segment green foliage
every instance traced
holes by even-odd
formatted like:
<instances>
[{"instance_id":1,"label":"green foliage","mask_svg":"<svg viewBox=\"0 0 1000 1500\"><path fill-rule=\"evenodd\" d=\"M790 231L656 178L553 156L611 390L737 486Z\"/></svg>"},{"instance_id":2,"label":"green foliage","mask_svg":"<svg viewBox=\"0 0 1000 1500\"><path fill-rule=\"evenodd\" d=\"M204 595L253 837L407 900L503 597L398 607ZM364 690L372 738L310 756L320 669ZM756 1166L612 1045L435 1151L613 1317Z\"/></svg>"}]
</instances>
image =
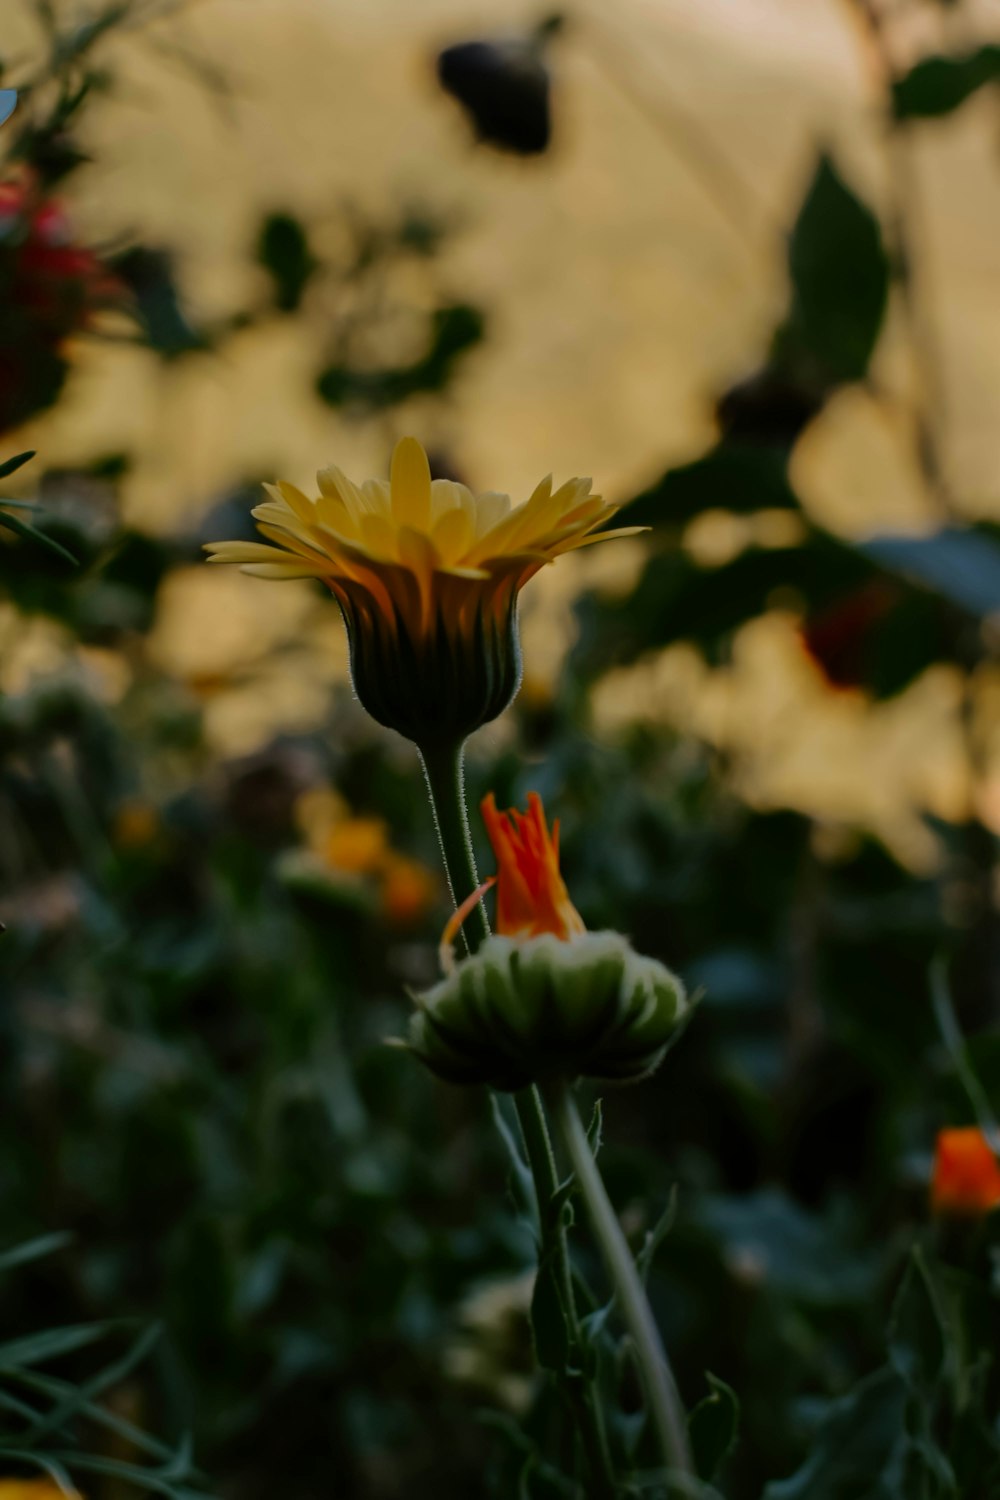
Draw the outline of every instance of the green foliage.
<instances>
[{"instance_id":1,"label":"green foliage","mask_svg":"<svg viewBox=\"0 0 1000 1500\"><path fill-rule=\"evenodd\" d=\"M894 82L892 99L894 114L898 120L931 119L948 115L965 103L975 92L1000 80L1000 45L986 44L963 56L932 56L923 58L907 73Z\"/></svg>"},{"instance_id":2,"label":"green foliage","mask_svg":"<svg viewBox=\"0 0 1000 1500\"><path fill-rule=\"evenodd\" d=\"M793 294L788 320L777 336L776 346L782 359L816 363L822 376L832 382L858 380L865 375L882 325L889 289L889 264L876 216L841 177L830 157L820 158L789 241L789 271Z\"/></svg>"},{"instance_id":3,"label":"green foliage","mask_svg":"<svg viewBox=\"0 0 1000 1500\"><path fill-rule=\"evenodd\" d=\"M128 1350L93 1373L72 1381L51 1374L43 1367L112 1341L120 1342L121 1329L110 1321L47 1329L0 1342L0 1467L49 1475L64 1491L105 1478L127 1489L127 1493L160 1495L172 1500L207 1500L191 1462L190 1445L186 1440L172 1449L117 1412L112 1402L101 1399L121 1393L150 1355L162 1332L156 1326L134 1338ZM69 1235L50 1234L0 1253L0 1276L5 1276L69 1246ZM112 1444L118 1456L100 1450L103 1444Z\"/></svg>"},{"instance_id":4,"label":"green foliage","mask_svg":"<svg viewBox=\"0 0 1000 1500\"><path fill-rule=\"evenodd\" d=\"M259 232L257 247L257 259L273 280L275 303L279 310L286 313L294 312L299 306L309 281L319 267L319 263L312 254L305 229L295 217L287 213L274 213L266 217Z\"/></svg>"},{"instance_id":5,"label":"green foliage","mask_svg":"<svg viewBox=\"0 0 1000 1500\"><path fill-rule=\"evenodd\" d=\"M700 1478L712 1482L737 1446L739 1422L739 1402L734 1390L708 1372L706 1378L711 1392L701 1400L691 1413L689 1420L691 1441L697 1470Z\"/></svg>"},{"instance_id":6,"label":"green foliage","mask_svg":"<svg viewBox=\"0 0 1000 1500\"><path fill-rule=\"evenodd\" d=\"M335 407L356 405L365 410L377 411L400 403L419 393L440 393L453 377L457 361L483 339L485 328L484 318L476 307L462 303L438 307L432 312L425 350L415 358L399 365L376 368L351 367L341 363L331 364L317 376L316 389L324 401Z\"/></svg>"}]
</instances>

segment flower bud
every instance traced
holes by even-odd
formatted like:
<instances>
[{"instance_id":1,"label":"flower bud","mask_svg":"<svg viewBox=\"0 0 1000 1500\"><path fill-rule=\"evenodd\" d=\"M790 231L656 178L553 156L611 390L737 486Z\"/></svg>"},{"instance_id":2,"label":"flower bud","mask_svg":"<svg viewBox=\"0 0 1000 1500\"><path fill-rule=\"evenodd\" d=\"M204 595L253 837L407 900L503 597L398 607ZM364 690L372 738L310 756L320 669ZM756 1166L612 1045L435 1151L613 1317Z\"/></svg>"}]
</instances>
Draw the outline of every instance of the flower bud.
<instances>
[{"instance_id":1,"label":"flower bud","mask_svg":"<svg viewBox=\"0 0 1000 1500\"><path fill-rule=\"evenodd\" d=\"M692 1008L679 978L657 961L636 954L624 936L613 932L583 932L566 942L547 932L528 939L493 936L433 988L416 998L418 1008L410 1025L409 1046L434 1073L449 1082L484 1085L511 1092L533 1083L582 1077L621 1082L638 1080L655 1070L689 1018Z\"/></svg>"},{"instance_id":2,"label":"flower bud","mask_svg":"<svg viewBox=\"0 0 1000 1500\"><path fill-rule=\"evenodd\" d=\"M942 1129L936 1140L931 1192L932 1208L938 1215L975 1218L984 1216L1000 1206L1000 1164L987 1138L977 1126Z\"/></svg>"}]
</instances>

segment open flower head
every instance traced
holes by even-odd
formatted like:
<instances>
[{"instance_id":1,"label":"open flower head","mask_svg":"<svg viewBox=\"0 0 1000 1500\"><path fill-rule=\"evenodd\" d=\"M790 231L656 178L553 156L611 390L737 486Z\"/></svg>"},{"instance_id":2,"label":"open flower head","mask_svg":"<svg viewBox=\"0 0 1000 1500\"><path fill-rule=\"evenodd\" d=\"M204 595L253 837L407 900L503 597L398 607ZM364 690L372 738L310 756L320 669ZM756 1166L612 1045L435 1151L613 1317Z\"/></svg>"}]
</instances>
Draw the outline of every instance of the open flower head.
<instances>
[{"instance_id":1,"label":"open flower head","mask_svg":"<svg viewBox=\"0 0 1000 1500\"><path fill-rule=\"evenodd\" d=\"M348 632L354 690L372 717L425 747L454 743L499 714L513 698L521 676L515 612L519 590L538 570L564 552L643 529L631 527L608 533L600 530L617 508L590 493L590 480L573 479L553 491L551 478L544 479L527 501L514 507L507 495L491 492L475 494L459 482L431 479L427 457L418 440L404 437L395 447L389 481L369 480L358 487L335 466L318 473L315 499L285 481L267 488L270 498L252 512L265 542L209 543L212 561L235 563L251 574L273 579L315 577L327 583L339 602Z\"/></svg>"},{"instance_id":2,"label":"open flower head","mask_svg":"<svg viewBox=\"0 0 1000 1500\"><path fill-rule=\"evenodd\" d=\"M986 1137L977 1126L942 1129L937 1135L931 1189L932 1208L940 1215L966 1217L980 1217L1000 1206L1000 1164Z\"/></svg>"},{"instance_id":3,"label":"open flower head","mask_svg":"<svg viewBox=\"0 0 1000 1500\"><path fill-rule=\"evenodd\" d=\"M637 955L623 935L613 932L588 932L571 902L558 864L558 828L548 831L540 799L532 793L528 813L499 813L491 794L481 806L498 864L498 874L461 904L445 931L442 947L448 970L443 981L418 998L408 1043L433 1072L447 1081L515 1090L534 1082L584 1076L624 1082L646 1076L658 1066L692 1011L681 981L658 961ZM493 885L497 888L497 931L473 955L456 965L450 960L452 938L484 890Z\"/></svg>"}]
</instances>

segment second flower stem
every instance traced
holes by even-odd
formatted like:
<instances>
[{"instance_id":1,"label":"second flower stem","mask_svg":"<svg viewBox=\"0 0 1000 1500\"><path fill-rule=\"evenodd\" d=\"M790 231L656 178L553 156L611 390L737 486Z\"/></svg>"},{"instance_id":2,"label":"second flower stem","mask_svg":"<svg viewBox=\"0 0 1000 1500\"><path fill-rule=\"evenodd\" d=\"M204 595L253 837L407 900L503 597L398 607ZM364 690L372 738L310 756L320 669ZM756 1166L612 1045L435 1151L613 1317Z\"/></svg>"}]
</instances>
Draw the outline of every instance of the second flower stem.
<instances>
[{"instance_id":1,"label":"second flower stem","mask_svg":"<svg viewBox=\"0 0 1000 1500\"><path fill-rule=\"evenodd\" d=\"M608 1447L603 1415L596 1392L582 1373L583 1335L577 1311L568 1246L561 1215L554 1216L550 1208L560 1184L544 1104L535 1085L512 1095L535 1188L541 1256L552 1256L569 1345L576 1350L575 1370L564 1372L562 1383L573 1412L589 1465L595 1500L614 1500L618 1493ZM479 885L465 802L462 746L420 750L449 889L456 906ZM476 934L471 942L463 927L462 940L470 953L491 934L485 907L480 900L469 918Z\"/></svg>"},{"instance_id":2,"label":"second flower stem","mask_svg":"<svg viewBox=\"0 0 1000 1500\"><path fill-rule=\"evenodd\" d=\"M553 1084L548 1093L555 1120L571 1163L624 1321L633 1341L637 1363L645 1386L649 1413L667 1469L690 1480L695 1475L684 1412L673 1376L637 1267L604 1185L568 1082Z\"/></svg>"}]
</instances>

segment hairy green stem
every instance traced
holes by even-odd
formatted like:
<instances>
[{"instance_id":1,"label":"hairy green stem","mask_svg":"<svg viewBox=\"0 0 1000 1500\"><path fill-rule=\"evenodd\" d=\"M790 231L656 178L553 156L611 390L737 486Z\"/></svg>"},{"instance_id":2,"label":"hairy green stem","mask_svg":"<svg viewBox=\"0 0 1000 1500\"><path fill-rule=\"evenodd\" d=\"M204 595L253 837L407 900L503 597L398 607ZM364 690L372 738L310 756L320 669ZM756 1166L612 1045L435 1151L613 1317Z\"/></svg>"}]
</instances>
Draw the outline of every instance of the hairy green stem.
<instances>
[{"instance_id":1,"label":"hairy green stem","mask_svg":"<svg viewBox=\"0 0 1000 1500\"><path fill-rule=\"evenodd\" d=\"M609 1198L568 1083L563 1081L551 1086L548 1097L557 1126L574 1169L577 1184L586 1205L594 1233L634 1346L637 1361L646 1390L648 1406L666 1466L679 1476L695 1478L685 1416L673 1375L636 1264Z\"/></svg>"},{"instance_id":2,"label":"hairy green stem","mask_svg":"<svg viewBox=\"0 0 1000 1500\"><path fill-rule=\"evenodd\" d=\"M603 1414L593 1388L581 1372L583 1335L577 1311L565 1228L560 1217L554 1222L549 1209L560 1183L543 1101L536 1086L515 1093L513 1098L535 1188L541 1256L552 1255L556 1272L560 1301L570 1344L581 1356L573 1361L578 1370L564 1374L562 1385L573 1412L591 1472L594 1500L614 1500L618 1493L609 1452ZM456 906L480 885L467 815L464 787L462 746L420 751L446 875ZM480 900L462 930L462 941L470 954L491 932L485 907ZM465 928L472 925L473 937Z\"/></svg>"}]
</instances>

